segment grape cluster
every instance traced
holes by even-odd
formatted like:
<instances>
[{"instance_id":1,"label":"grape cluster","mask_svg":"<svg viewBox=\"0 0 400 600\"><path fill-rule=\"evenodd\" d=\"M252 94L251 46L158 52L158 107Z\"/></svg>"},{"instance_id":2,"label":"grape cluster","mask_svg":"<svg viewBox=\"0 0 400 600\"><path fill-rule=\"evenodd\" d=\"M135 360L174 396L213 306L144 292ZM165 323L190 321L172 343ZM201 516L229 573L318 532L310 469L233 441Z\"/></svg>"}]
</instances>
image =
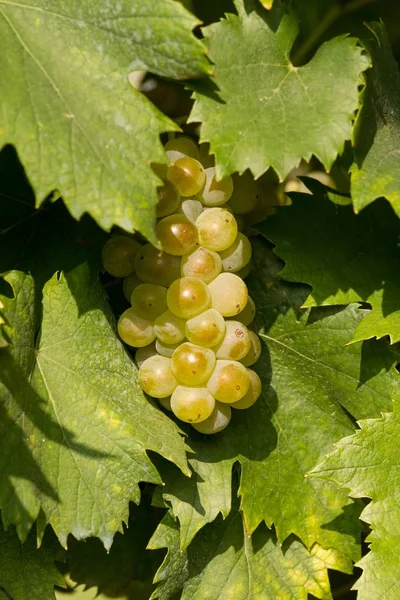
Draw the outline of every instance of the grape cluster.
<instances>
[{"instance_id":1,"label":"grape cluster","mask_svg":"<svg viewBox=\"0 0 400 600\"><path fill-rule=\"evenodd\" d=\"M123 292L132 305L118 319L118 333L125 343L136 348L135 360L139 368L139 379L142 389L178 418L206 435L222 431L230 422L231 408L246 409L255 403L261 392L261 382L257 374L250 368L260 357L261 345L258 335L250 329L255 313L255 305L249 294L244 279L250 270L251 244L242 231L245 214L255 210L258 199L258 189L250 175L227 177L218 182L212 160L204 145L198 147L191 138L182 136L169 141L165 147L170 164L153 167L164 183L159 189L156 232L158 248L149 244L141 245L131 237L118 235L110 238L103 248L102 258L105 271L117 277L123 277Z\"/></svg>"}]
</instances>

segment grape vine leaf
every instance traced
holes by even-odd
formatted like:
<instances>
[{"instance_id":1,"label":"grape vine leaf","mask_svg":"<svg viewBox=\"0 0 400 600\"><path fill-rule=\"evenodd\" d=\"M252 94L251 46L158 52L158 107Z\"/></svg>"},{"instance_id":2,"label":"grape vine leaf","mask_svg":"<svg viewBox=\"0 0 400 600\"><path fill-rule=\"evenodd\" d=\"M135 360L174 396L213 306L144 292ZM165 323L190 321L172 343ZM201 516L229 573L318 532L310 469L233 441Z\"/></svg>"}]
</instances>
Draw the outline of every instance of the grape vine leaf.
<instances>
[{"instance_id":1,"label":"grape vine leaf","mask_svg":"<svg viewBox=\"0 0 400 600\"><path fill-rule=\"evenodd\" d=\"M398 100L400 96L400 78L399 67L392 53L389 39L383 23L372 23L367 25L369 35L362 40L373 60L373 68L367 73L367 84L363 94L363 106L357 118L354 132L355 154L356 161L351 168L351 186L354 208L358 212L377 198L383 196L387 198L398 216L400 216L400 108Z\"/></svg>"},{"instance_id":2,"label":"grape vine leaf","mask_svg":"<svg viewBox=\"0 0 400 600\"><path fill-rule=\"evenodd\" d=\"M58 0L50 4L45 0L22 4L11 0L0 0L0 36L2 40L2 52L0 58L0 104L3 117L0 132L0 146L9 143L16 146L27 174L39 198L44 198L57 188L75 218L88 211L107 230L115 223L128 230L137 229L152 241L157 198L156 187L160 181L150 168L150 162L166 162L159 137L162 132L177 129L176 125L161 113L139 92L128 83L128 72L133 69L148 69L169 77L193 77L205 75L211 70L202 45L190 31L199 22L176 1L160 0L155 4L150 0L122 0L116 3L100 0L94 3L89 0L67 4Z\"/></svg>"},{"instance_id":3,"label":"grape vine leaf","mask_svg":"<svg viewBox=\"0 0 400 600\"><path fill-rule=\"evenodd\" d=\"M246 532L240 513L236 508L224 521L220 518L200 532L185 552L181 552L179 544L179 529L171 514L167 514L156 531L148 547L154 549L166 547L168 552L164 562L157 573L156 580L160 584L151 599L167 600L175 592L183 587L182 600L220 600L231 597L236 600L281 598L287 600L306 600L309 593L324 600L331 599L327 568L336 567L334 550L325 551L315 544L310 552L295 538L291 538L281 548L272 532L262 524L250 537Z\"/></svg>"},{"instance_id":4,"label":"grape vine leaf","mask_svg":"<svg viewBox=\"0 0 400 600\"><path fill-rule=\"evenodd\" d=\"M87 266L83 265L66 274L57 274L44 286L42 308L43 314L40 332L35 310L35 287L31 277L15 270L4 276L14 291L14 297L0 297L5 307L6 332L10 340L9 347L0 350L0 408L1 412L0 459L1 474L0 503L4 525L15 523L20 537L24 539L41 508L64 546L70 531L77 539L97 535L109 548L115 532L121 530L123 521L128 521L128 500L139 501L140 495L138 485L139 481L162 482L146 453L147 449L158 452L188 472L183 441L175 425L144 398L137 381L136 370L115 333L115 324L97 277L91 276Z\"/></svg>"},{"instance_id":5,"label":"grape vine leaf","mask_svg":"<svg viewBox=\"0 0 400 600\"><path fill-rule=\"evenodd\" d=\"M359 600L374 600L379 597L388 600L397 600L400 594L399 569L399 555L398 551L400 538L399 520L398 516L400 499L399 490L399 467L397 442L400 432L399 402L397 396L394 400L394 413L384 414L378 419L363 420L359 422L360 428L353 437L346 437L339 442L335 450L319 465L310 474L312 478L321 478L332 481L346 489L353 498L367 497L372 500L361 514L362 520L370 524L372 531L367 540L371 545L370 551L356 564L364 570L362 575L355 585Z\"/></svg>"},{"instance_id":6,"label":"grape vine leaf","mask_svg":"<svg viewBox=\"0 0 400 600\"><path fill-rule=\"evenodd\" d=\"M0 597L18 600L32 600L32 598L40 598L40 600L54 600L54 585L65 587L64 579L55 565L55 561L63 562L66 557L54 534L48 527L40 548L37 549L35 529L34 527L23 545L19 540L14 527L10 527L6 532L0 521Z\"/></svg>"},{"instance_id":7,"label":"grape vine leaf","mask_svg":"<svg viewBox=\"0 0 400 600\"><path fill-rule=\"evenodd\" d=\"M248 167L256 178L272 166L282 180L302 159L309 160L314 153L328 170L352 133L352 118L359 104L358 86L363 83L362 74L369 65L369 60L363 53L356 40L348 37L337 37L323 44L309 63L298 68L290 62L289 54L297 33L296 18L286 15L282 20L276 33L269 28L265 20L255 11L247 13L242 2L237 1L239 16L227 14L225 20L204 29L212 60L215 65L215 84L194 85L196 101L190 116L190 122L201 122L201 140L210 142L212 152L216 155L218 175L222 177L235 171L244 172Z\"/></svg>"},{"instance_id":8,"label":"grape vine leaf","mask_svg":"<svg viewBox=\"0 0 400 600\"><path fill-rule=\"evenodd\" d=\"M226 430L215 436L202 436L188 429L188 444L196 452L190 466L195 472L190 479L169 474L166 485L161 491L182 526L182 548L196 531L219 512L224 514L227 508L227 492L231 485L231 471L228 467L236 462L241 463L240 496L246 529L251 534L263 520L270 527L274 524L281 543L293 532L310 548L315 541L325 548L336 547L344 556L356 558L359 554L357 520L358 506L347 505L348 497L334 486L319 487L307 480L306 473L332 448L334 443L355 429L349 414L359 418L379 415L381 410L391 410L391 393L398 385L395 367L397 356L384 340L378 342L374 340L345 347L345 343L365 313L353 305L346 308L326 307L309 310L299 309L307 293L307 288L281 281L277 275L282 265L260 239L253 241L256 275L248 278L249 291L258 306L257 325L266 347L260 360L254 367L262 379L263 392L259 401L248 411L233 411L232 421Z\"/></svg>"},{"instance_id":9,"label":"grape vine leaf","mask_svg":"<svg viewBox=\"0 0 400 600\"><path fill-rule=\"evenodd\" d=\"M392 343L400 341L400 286L398 282L398 273L400 269L400 250L398 243L400 232L400 223L389 204L382 199L370 205L358 215L354 214L350 206L339 206L332 203L323 195L314 196L292 193L292 205L279 210L258 228L276 247L276 252L286 263L281 275L288 281L302 281L312 286L312 291L303 306L346 304L352 302L369 302L372 307L347 341L356 341L389 335Z\"/></svg>"}]
</instances>

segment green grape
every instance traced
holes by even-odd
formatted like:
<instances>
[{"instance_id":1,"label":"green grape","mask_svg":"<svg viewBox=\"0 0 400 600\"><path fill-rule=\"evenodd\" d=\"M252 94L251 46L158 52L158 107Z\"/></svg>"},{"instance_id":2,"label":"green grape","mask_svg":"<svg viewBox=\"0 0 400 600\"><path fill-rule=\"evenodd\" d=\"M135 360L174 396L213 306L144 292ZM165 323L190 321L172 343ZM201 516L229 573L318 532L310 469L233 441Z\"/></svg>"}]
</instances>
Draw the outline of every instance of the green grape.
<instances>
[{"instance_id":1,"label":"green grape","mask_svg":"<svg viewBox=\"0 0 400 600\"><path fill-rule=\"evenodd\" d=\"M105 270L110 274L116 277L125 277L134 271L134 265L136 256L140 248L140 244L135 240L129 237L117 235L118 236L111 237L105 244L102 250L102 263Z\"/></svg>"},{"instance_id":2,"label":"green grape","mask_svg":"<svg viewBox=\"0 0 400 600\"><path fill-rule=\"evenodd\" d=\"M173 214L162 219L156 226L156 236L162 250L173 256L181 256L190 253L197 245L197 226L185 216L181 214Z\"/></svg>"},{"instance_id":3,"label":"green grape","mask_svg":"<svg viewBox=\"0 0 400 600\"><path fill-rule=\"evenodd\" d=\"M167 397L165 398L159 398L158 401L161 406L166 410L170 412L172 412L171 403L171 397Z\"/></svg>"},{"instance_id":4,"label":"green grape","mask_svg":"<svg viewBox=\"0 0 400 600\"><path fill-rule=\"evenodd\" d=\"M171 164L182 158L190 157L198 160L199 156L199 151L194 141L190 138L185 136L180 136L182 137L175 138L168 141L164 147L168 158Z\"/></svg>"},{"instance_id":5,"label":"green grape","mask_svg":"<svg viewBox=\"0 0 400 600\"><path fill-rule=\"evenodd\" d=\"M250 348L247 354L241 359L241 363L246 367L252 366L259 358L261 354L262 347L261 346L261 342L257 334L249 330L250 338Z\"/></svg>"},{"instance_id":6,"label":"green grape","mask_svg":"<svg viewBox=\"0 0 400 600\"><path fill-rule=\"evenodd\" d=\"M182 276L193 277L200 279L205 283L209 283L221 273L222 267L222 261L220 255L213 251L207 249L200 246L191 253L182 258L181 267L181 272Z\"/></svg>"},{"instance_id":7,"label":"green grape","mask_svg":"<svg viewBox=\"0 0 400 600\"><path fill-rule=\"evenodd\" d=\"M253 263L250 261L247 265L235 273L238 276L243 280L249 275L253 268Z\"/></svg>"},{"instance_id":8,"label":"green grape","mask_svg":"<svg viewBox=\"0 0 400 600\"><path fill-rule=\"evenodd\" d=\"M186 387L178 385L171 397L171 407L173 412L177 418L185 422L192 423L197 423L203 421L209 417L213 411L215 406L215 400L209 391L206 387Z\"/></svg>"},{"instance_id":9,"label":"green grape","mask_svg":"<svg viewBox=\"0 0 400 600\"><path fill-rule=\"evenodd\" d=\"M157 351L155 346L152 342L152 344L138 348L135 354L135 359L136 365L140 368L144 361L153 356L157 355Z\"/></svg>"},{"instance_id":10,"label":"green grape","mask_svg":"<svg viewBox=\"0 0 400 600\"><path fill-rule=\"evenodd\" d=\"M252 247L250 242L244 234L240 233L239 232L233 244L228 248L220 253L222 261L223 270L228 271L233 273L239 271L249 263L252 255Z\"/></svg>"},{"instance_id":11,"label":"green grape","mask_svg":"<svg viewBox=\"0 0 400 600\"><path fill-rule=\"evenodd\" d=\"M254 319L256 311L255 303L249 295L248 300L246 305L242 311L234 317L235 320L240 322L246 326L250 325ZM228 318L232 320L232 317Z\"/></svg>"},{"instance_id":12,"label":"green grape","mask_svg":"<svg viewBox=\"0 0 400 600\"><path fill-rule=\"evenodd\" d=\"M156 339L155 346L156 349L158 353L159 354L166 357L171 358L175 350L180 346L182 342L181 341L174 344L166 344L158 339Z\"/></svg>"},{"instance_id":13,"label":"green grape","mask_svg":"<svg viewBox=\"0 0 400 600\"><path fill-rule=\"evenodd\" d=\"M214 156L210 154L210 147L209 143L202 143L199 147L199 158L198 160L203 164L204 168L214 167L215 163Z\"/></svg>"},{"instance_id":14,"label":"green grape","mask_svg":"<svg viewBox=\"0 0 400 600\"><path fill-rule=\"evenodd\" d=\"M206 177L205 175L205 171L201 163L193 158L188 157L186 158L180 158L169 167L167 174L168 180L172 182L177 188L181 196L188 197L196 195L204 186Z\"/></svg>"},{"instance_id":15,"label":"green grape","mask_svg":"<svg viewBox=\"0 0 400 600\"><path fill-rule=\"evenodd\" d=\"M232 176L233 184L233 192L230 198L229 203L234 213L239 214L246 214L251 212L256 206L260 196L260 186L254 179L250 171L248 169L242 176L236 173Z\"/></svg>"},{"instance_id":16,"label":"green grape","mask_svg":"<svg viewBox=\"0 0 400 600\"><path fill-rule=\"evenodd\" d=\"M127 302L131 302L131 298L133 290L139 285L143 283L141 279L137 276L135 272L134 272L124 278L123 283L123 291L125 298L129 301Z\"/></svg>"},{"instance_id":17,"label":"green grape","mask_svg":"<svg viewBox=\"0 0 400 600\"><path fill-rule=\"evenodd\" d=\"M118 323L118 333L123 342L134 347L142 347L152 343L155 339L155 333L152 321L141 317L137 314L133 308L128 308L120 317Z\"/></svg>"},{"instance_id":18,"label":"green grape","mask_svg":"<svg viewBox=\"0 0 400 600\"><path fill-rule=\"evenodd\" d=\"M136 287L133 292L131 298L132 307L133 307L139 316L151 320L155 319L167 310L166 296L167 292L166 288L155 284L143 283Z\"/></svg>"},{"instance_id":19,"label":"green grape","mask_svg":"<svg viewBox=\"0 0 400 600\"><path fill-rule=\"evenodd\" d=\"M221 431L227 427L231 419L231 409L230 405L222 403L216 402L215 407L213 411L209 417L205 420L197 424L192 425L197 431L204 434L209 435L217 433Z\"/></svg>"},{"instance_id":20,"label":"green grape","mask_svg":"<svg viewBox=\"0 0 400 600\"><path fill-rule=\"evenodd\" d=\"M238 321L232 320L226 322L226 332L224 337L220 344L215 349L217 359L235 360L238 361L245 357L249 351L251 345L250 334L246 326Z\"/></svg>"},{"instance_id":21,"label":"green grape","mask_svg":"<svg viewBox=\"0 0 400 600\"><path fill-rule=\"evenodd\" d=\"M205 184L202 190L196 196L204 206L211 207L219 206L227 202L231 196L233 191L233 184L232 179L229 175L218 182L216 178L216 172L214 167L205 168Z\"/></svg>"},{"instance_id":22,"label":"green grape","mask_svg":"<svg viewBox=\"0 0 400 600\"><path fill-rule=\"evenodd\" d=\"M241 215L235 214L235 218L237 223L238 231L239 232L243 232L246 226L246 221L245 216Z\"/></svg>"},{"instance_id":23,"label":"green grape","mask_svg":"<svg viewBox=\"0 0 400 600\"><path fill-rule=\"evenodd\" d=\"M168 164L164 163L151 163L151 167L158 177L165 182L166 178L167 178Z\"/></svg>"},{"instance_id":24,"label":"green grape","mask_svg":"<svg viewBox=\"0 0 400 600\"><path fill-rule=\"evenodd\" d=\"M237 315L243 310L247 303L248 299L248 290L246 285L242 279L236 275L231 273L221 273L218 277L211 282L208 287L211 295L211 307L227 317Z\"/></svg>"},{"instance_id":25,"label":"green grape","mask_svg":"<svg viewBox=\"0 0 400 600\"><path fill-rule=\"evenodd\" d=\"M181 258L177 256L173 256L153 247L151 244L146 244L141 248L136 257L135 262L135 270L139 278L146 283L151 283L167 287L176 279L180 277L181 262Z\"/></svg>"},{"instance_id":26,"label":"green grape","mask_svg":"<svg viewBox=\"0 0 400 600\"><path fill-rule=\"evenodd\" d=\"M146 393L155 398L162 398L170 396L178 385L178 383L171 369L171 359L157 355L151 357L144 361L139 370L139 384Z\"/></svg>"},{"instance_id":27,"label":"green grape","mask_svg":"<svg viewBox=\"0 0 400 600\"><path fill-rule=\"evenodd\" d=\"M188 199L183 199L178 208L176 212L185 215L191 222L195 223L198 217L204 210L203 205L199 201L192 198L186 198Z\"/></svg>"},{"instance_id":28,"label":"green grape","mask_svg":"<svg viewBox=\"0 0 400 600\"><path fill-rule=\"evenodd\" d=\"M222 251L230 247L235 240L238 232L236 220L229 210L218 207L205 209L199 216L196 221L200 245L210 250L217 251Z\"/></svg>"},{"instance_id":29,"label":"green grape","mask_svg":"<svg viewBox=\"0 0 400 600\"><path fill-rule=\"evenodd\" d=\"M207 285L199 279L192 277L183 277L173 282L170 286L167 293L167 304L170 311L177 316L181 318L186 319L193 317L200 313L205 311L210 305L211 299Z\"/></svg>"},{"instance_id":30,"label":"green grape","mask_svg":"<svg viewBox=\"0 0 400 600\"><path fill-rule=\"evenodd\" d=\"M226 328L225 320L220 313L213 309L209 309L204 312L186 321L186 337L190 342L207 348L215 346L221 342L224 337Z\"/></svg>"},{"instance_id":31,"label":"green grape","mask_svg":"<svg viewBox=\"0 0 400 600\"><path fill-rule=\"evenodd\" d=\"M167 180L166 180L162 186L158 187L158 195L159 199L156 208L156 216L160 218L160 217L164 217L173 213L176 211L180 203L180 196L178 191L174 184Z\"/></svg>"},{"instance_id":32,"label":"green grape","mask_svg":"<svg viewBox=\"0 0 400 600\"><path fill-rule=\"evenodd\" d=\"M215 367L216 359L214 351L187 342L180 345L173 354L171 359L173 372L180 384L197 386L203 383L208 379Z\"/></svg>"},{"instance_id":33,"label":"green grape","mask_svg":"<svg viewBox=\"0 0 400 600\"><path fill-rule=\"evenodd\" d=\"M250 381L250 385L248 390L242 399L232 404L232 408L242 409L246 409L251 407L257 401L261 394L261 390L262 386L261 381L258 375L251 369L247 369Z\"/></svg>"},{"instance_id":34,"label":"green grape","mask_svg":"<svg viewBox=\"0 0 400 600\"><path fill-rule=\"evenodd\" d=\"M245 367L240 362L229 360L217 360L215 368L207 383L207 387L215 399L224 403L232 403L238 401L245 395L249 388L250 382L249 376Z\"/></svg>"},{"instance_id":35,"label":"green grape","mask_svg":"<svg viewBox=\"0 0 400 600\"><path fill-rule=\"evenodd\" d=\"M154 321L154 330L158 340L164 344L173 344L181 342L185 337L185 321L174 314L169 310L167 310Z\"/></svg>"}]
</instances>

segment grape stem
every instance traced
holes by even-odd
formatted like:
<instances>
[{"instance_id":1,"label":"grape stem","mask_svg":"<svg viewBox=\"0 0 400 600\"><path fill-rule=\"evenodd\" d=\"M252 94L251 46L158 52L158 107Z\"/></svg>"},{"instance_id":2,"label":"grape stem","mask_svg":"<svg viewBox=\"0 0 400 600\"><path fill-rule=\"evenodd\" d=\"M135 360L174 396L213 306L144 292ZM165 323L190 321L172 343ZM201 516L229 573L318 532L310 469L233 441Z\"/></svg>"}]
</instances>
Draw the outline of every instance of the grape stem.
<instances>
[{"instance_id":1,"label":"grape stem","mask_svg":"<svg viewBox=\"0 0 400 600\"><path fill-rule=\"evenodd\" d=\"M353 0L345 4L343 2L337 2L329 9L309 36L299 47L293 56L292 63L296 65L303 63L310 52L317 44L319 40L325 32L336 20L345 15L358 10L364 6L371 4L378 0Z\"/></svg>"}]
</instances>

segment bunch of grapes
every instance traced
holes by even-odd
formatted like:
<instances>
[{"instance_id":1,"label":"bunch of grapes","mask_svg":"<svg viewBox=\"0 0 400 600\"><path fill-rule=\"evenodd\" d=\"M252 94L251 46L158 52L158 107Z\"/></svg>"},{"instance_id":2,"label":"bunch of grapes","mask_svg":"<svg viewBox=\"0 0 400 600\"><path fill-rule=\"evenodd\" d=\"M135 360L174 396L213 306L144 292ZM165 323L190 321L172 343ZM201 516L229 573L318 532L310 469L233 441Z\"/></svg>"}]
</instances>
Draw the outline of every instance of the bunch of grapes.
<instances>
[{"instance_id":1,"label":"bunch of grapes","mask_svg":"<svg viewBox=\"0 0 400 600\"><path fill-rule=\"evenodd\" d=\"M178 418L205 434L217 433L227 426L231 418L231 409L247 409L256 402L261 392L261 380L251 367L259 358L262 349L259 337L251 328L256 306L250 296L244 279L250 270L251 244L242 231L245 216L257 207L259 189L250 175L227 177L218 182L211 158L204 146L198 147L192 139L183 136L169 141L165 148L170 164L154 167L164 184L159 189L156 234L159 246L141 245L132 237L118 235L110 238L103 248L102 258L105 271L117 277L123 277L123 291L131 306L118 319L118 333L125 343L136 348L135 360L139 369L139 379L142 389Z\"/></svg>"}]
</instances>

